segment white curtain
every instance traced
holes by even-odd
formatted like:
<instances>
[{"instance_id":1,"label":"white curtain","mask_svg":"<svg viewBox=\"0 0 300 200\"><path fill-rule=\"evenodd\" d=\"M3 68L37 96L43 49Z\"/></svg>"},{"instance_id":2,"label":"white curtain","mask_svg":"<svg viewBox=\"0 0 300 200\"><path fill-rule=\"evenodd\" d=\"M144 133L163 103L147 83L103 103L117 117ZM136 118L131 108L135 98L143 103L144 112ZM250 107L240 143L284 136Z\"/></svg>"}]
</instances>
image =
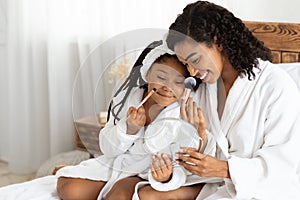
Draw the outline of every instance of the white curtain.
<instances>
[{"instance_id":1,"label":"white curtain","mask_svg":"<svg viewBox=\"0 0 300 200\"><path fill-rule=\"evenodd\" d=\"M1 122L0 143L0 159L8 161L11 171L19 173L25 173L34 172L46 159L58 153L74 149L74 141L73 136L74 132L72 104L72 90L77 71L89 53L100 43L122 32L142 28L160 28L167 29L189 1L179 0L146 0L142 1L138 0L49 0L6 0L6 22L5 59L1 61L1 101L0 118ZM91 88L83 88L84 91ZM122 49L126 47L118 47Z\"/></svg>"}]
</instances>

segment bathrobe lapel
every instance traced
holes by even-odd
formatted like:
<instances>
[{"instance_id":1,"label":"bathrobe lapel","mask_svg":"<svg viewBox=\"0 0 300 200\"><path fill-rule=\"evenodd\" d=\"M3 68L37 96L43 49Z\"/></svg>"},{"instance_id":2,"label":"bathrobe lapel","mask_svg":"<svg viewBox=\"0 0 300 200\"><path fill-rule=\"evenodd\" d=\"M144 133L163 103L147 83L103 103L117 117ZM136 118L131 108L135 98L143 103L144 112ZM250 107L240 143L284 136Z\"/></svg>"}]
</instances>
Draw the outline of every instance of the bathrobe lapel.
<instances>
[{"instance_id":1,"label":"bathrobe lapel","mask_svg":"<svg viewBox=\"0 0 300 200\"><path fill-rule=\"evenodd\" d=\"M228 156L228 143L224 133L223 132L220 121L218 116L217 107L217 84L207 84L205 88L205 97L204 95L205 100L205 104L204 106L206 107L207 111L205 114L208 127L214 137L215 140L217 144L217 157L222 158L219 156L223 155L225 160Z\"/></svg>"},{"instance_id":2,"label":"bathrobe lapel","mask_svg":"<svg viewBox=\"0 0 300 200\"><path fill-rule=\"evenodd\" d=\"M215 139L218 146L217 157L221 159L228 159L229 155L229 146L228 141L226 137L232 126L234 126L235 122L242 113L249 99L250 99L254 89L260 77L259 70L255 68L256 78L250 82L247 77L238 77L231 88L228 96L226 100L225 105L222 116L220 121L218 116L217 107L218 103L217 98L217 84L206 84L206 94L205 96L206 100L208 123L210 123L210 127ZM261 71L263 71L265 67L261 67Z\"/></svg>"}]
</instances>

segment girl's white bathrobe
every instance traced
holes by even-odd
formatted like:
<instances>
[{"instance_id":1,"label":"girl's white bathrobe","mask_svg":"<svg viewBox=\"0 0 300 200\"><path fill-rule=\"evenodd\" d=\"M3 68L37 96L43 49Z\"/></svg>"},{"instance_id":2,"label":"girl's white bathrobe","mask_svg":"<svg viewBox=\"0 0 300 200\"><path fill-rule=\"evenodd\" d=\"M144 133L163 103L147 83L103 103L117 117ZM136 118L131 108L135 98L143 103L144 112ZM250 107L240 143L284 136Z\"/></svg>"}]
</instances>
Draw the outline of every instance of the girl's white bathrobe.
<instances>
[{"instance_id":1,"label":"girl's white bathrobe","mask_svg":"<svg viewBox=\"0 0 300 200\"><path fill-rule=\"evenodd\" d=\"M137 175L145 179L149 179L150 184L158 189L163 190L175 189L186 184L190 184L191 180L200 179L200 178L191 174L178 165L174 167L172 179L167 183L156 182L151 176L149 169L152 155L158 152L173 154L179 150L179 146L191 146L198 149L200 140L197 131L185 122L179 120L180 112L180 107L178 101L172 104L163 109L154 121L145 128L141 128L136 135L130 135L126 134L127 127L126 122L126 118L127 112L130 106L137 106L142 100L144 89L133 88L121 111L118 116L122 119L116 122L115 126L113 116L106 125L100 132L99 137L100 147L103 155L96 158L85 161L76 166L72 166L64 167L56 173L58 177L66 177L83 178L93 180L100 180L108 182L99 194L98 199L102 199L111 188L116 181L126 177ZM214 155L216 146L212 136L208 135L208 144L205 153ZM113 99L113 103L117 103L124 98L124 92Z\"/></svg>"},{"instance_id":2,"label":"girl's white bathrobe","mask_svg":"<svg viewBox=\"0 0 300 200\"><path fill-rule=\"evenodd\" d=\"M225 160L228 160L229 169L231 178L227 179L220 183L215 183L206 184L200 193L197 199L201 200L224 199L251 199L284 200L282 199L295 200L300 199L300 154L300 97L299 92L294 82L287 73L277 67L269 62L259 60L259 66L262 71L256 70L256 79L250 82L247 77L242 78L238 77L234 83L227 97L222 117L219 121L217 110L217 95L216 84L202 84L197 91L194 97L198 103L204 114L207 121L208 128L214 137L217 143L217 158Z\"/></svg>"}]
</instances>

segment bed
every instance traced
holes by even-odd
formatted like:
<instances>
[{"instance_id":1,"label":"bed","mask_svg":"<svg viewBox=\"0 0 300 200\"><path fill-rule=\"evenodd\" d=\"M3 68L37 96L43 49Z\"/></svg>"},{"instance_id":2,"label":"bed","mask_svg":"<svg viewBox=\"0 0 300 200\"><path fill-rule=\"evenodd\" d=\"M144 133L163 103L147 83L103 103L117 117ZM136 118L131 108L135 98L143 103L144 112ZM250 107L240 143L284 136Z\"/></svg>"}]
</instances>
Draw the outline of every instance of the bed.
<instances>
[{"instance_id":1,"label":"bed","mask_svg":"<svg viewBox=\"0 0 300 200\"><path fill-rule=\"evenodd\" d=\"M289 63L300 62L300 24L292 23L285 23L255 22L245 21L246 26L251 30L253 34L265 43L265 45L271 49L274 56L273 63Z\"/></svg>"},{"instance_id":2,"label":"bed","mask_svg":"<svg viewBox=\"0 0 300 200\"><path fill-rule=\"evenodd\" d=\"M273 62L278 64L278 66L282 68L288 72L295 81L300 91L300 24L290 23L279 23L259 22L255 22L245 21L246 26L252 31L254 35L264 42L272 51L274 58ZM0 188L0 199L3 200L10 199L8 200L22 199L26 200L33 199L40 200L44 199L51 200L59 200L55 189L56 185L56 180L55 176L49 175L44 177L38 178L31 181L26 182L18 184L11 185Z\"/></svg>"}]
</instances>

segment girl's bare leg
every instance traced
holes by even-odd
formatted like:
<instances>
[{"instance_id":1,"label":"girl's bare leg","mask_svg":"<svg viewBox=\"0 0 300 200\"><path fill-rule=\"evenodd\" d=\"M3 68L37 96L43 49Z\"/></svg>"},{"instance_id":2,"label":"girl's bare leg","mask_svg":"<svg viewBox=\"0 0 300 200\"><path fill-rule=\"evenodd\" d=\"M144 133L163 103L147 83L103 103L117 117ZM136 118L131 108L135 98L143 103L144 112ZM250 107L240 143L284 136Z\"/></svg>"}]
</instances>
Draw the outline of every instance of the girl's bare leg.
<instances>
[{"instance_id":1,"label":"girl's bare leg","mask_svg":"<svg viewBox=\"0 0 300 200\"><path fill-rule=\"evenodd\" d=\"M57 191L60 198L64 200L84 200L82 199L96 200L101 190L107 182L100 181L96 181L85 179L75 178L59 177L57 183Z\"/></svg>"},{"instance_id":2,"label":"girl's bare leg","mask_svg":"<svg viewBox=\"0 0 300 200\"><path fill-rule=\"evenodd\" d=\"M175 199L180 200L195 200L201 190L203 186L202 184L196 184L198 185L185 186L175 190L163 192L154 190L150 185L148 185L139 189L138 194L140 200L166 200L170 199L175 200Z\"/></svg>"},{"instance_id":3,"label":"girl's bare leg","mask_svg":"<svg viewBox=\"0 0 300 200\"><path fill-rule=\"evenodd\" d=\"M143 181L144 180L136 176L133 177L128 177L120 180L115 183L112 188L108 193L105 198L105 200L131 200L134 193L134 189L136 184L141 181Z\"/></svg>"}]
</instances>

